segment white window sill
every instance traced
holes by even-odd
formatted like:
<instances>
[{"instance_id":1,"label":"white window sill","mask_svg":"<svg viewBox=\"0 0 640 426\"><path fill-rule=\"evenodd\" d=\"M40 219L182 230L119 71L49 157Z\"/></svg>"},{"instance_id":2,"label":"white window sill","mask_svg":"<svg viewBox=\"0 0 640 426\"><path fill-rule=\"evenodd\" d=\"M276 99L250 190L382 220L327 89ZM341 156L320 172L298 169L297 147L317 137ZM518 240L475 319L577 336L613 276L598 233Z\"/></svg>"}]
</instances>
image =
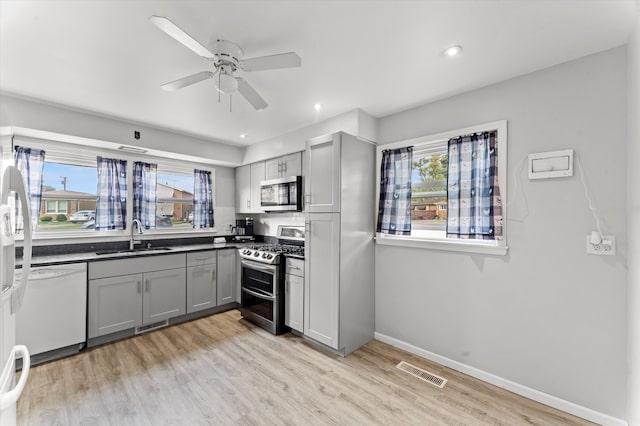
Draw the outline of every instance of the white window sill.
<instances>
[{"instance_id":1,"label":"white window sill","mask_svg":"<svg viewBox=\"0 0 640 426\"><path fill-rule=\"evenodd\" d=\"M403 236L392 236L386 235L382 236L378 235L375 239L377 244L382 245L425 249L451 251L456 252L485 254L502 256L507 254L509 248L505 245L500 245L493 243L470 241L463 241L423 236L418 237L414 236L409 237Z\"/></svg>"}]
</instances>

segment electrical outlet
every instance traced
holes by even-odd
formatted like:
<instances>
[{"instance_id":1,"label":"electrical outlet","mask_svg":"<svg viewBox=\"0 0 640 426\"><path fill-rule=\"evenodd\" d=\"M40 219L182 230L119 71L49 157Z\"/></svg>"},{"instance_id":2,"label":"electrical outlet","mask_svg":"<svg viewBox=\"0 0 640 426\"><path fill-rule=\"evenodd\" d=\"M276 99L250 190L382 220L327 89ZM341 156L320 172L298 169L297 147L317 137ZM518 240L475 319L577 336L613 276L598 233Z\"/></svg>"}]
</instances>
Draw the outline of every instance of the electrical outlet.
<instances>
[{"instance_id":1,"label":"electrical outlet","mask_svg":"<svg viewBox=\"0 0 640 426\"><path fill-rule=\"evenodd\" d=\"M603 255L615 255L616 251L615 236L611 235L602 235L602 241L598 244L593 244L591 241L591 236L587 234L586 239L586 254Z\"/></svg>"}]
</instances>

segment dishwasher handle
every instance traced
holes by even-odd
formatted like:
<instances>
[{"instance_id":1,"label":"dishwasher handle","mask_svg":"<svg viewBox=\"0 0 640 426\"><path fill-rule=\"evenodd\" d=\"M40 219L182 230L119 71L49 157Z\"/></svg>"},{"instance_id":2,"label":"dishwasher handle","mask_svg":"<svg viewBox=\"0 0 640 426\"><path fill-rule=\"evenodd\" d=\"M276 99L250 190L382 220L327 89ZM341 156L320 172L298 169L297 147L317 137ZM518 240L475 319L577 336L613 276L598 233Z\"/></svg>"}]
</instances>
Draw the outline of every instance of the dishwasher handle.
<instances>
[{"instance_id":1,"label":"dishwasher handle","mask_svg":"<svg viewBox=\"0 0 640 426\"><path fill-rule=\"evenodd\" d=\"M48 268L45 267L41 268L34 268L30 269L28 277L28 281L35 281L69 276L80 273L85 273L87 269L55 268ZM22 274L22 270L16 270L16 278Z\"/></svg>"}]
</instances>

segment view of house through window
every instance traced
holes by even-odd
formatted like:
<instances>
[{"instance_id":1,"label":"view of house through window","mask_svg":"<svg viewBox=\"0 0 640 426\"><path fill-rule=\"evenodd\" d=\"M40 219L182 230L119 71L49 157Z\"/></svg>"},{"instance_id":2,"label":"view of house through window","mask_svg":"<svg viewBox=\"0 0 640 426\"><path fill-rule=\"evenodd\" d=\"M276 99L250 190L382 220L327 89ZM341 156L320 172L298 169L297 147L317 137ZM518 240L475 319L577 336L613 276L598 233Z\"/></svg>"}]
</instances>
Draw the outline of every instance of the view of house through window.
<instances>
[{"instance_id":1,"label":"view of house through window","mask_svg":"<svg viewBox=\"0 0 640 426\"><path fill-rule=\"evenodd\" d=\"M36 230L43 232L66 231L78 229L93 229L95 216L96 202L97 175L95 166L81 166L45 161L43 171L42 202L40 209L40 216Z\"/></svg>"},{"instance_id":2,"label":"view of house through window","mask_svg":"<svg viewBox=\"0 0 640 426\"><path fill-rule=\"evenodd\" d=\"M412 229L446 230L447 213L447 166L448 162L447 151L447 141L439 143L420 146L415 146L413 151L412 184L411 217Z\"/></svg>"},{"instance_id":3,"label":"view of house through window","mask_svg":"<svg viewBox=\"0 0 640 426\"><path fill-rule=\"evenodd\" d=\"M36 230L40 232L70 231L77 230L95 230L97 174L95 166L83 166L45 161L43 172L42 202L40 216ZM192 228L192 223L194 176L191 174L157 173L157 182L156 229L165 229L171 227Z\"/></svg>"},{"instance_id":4,"label":"view of house through window","mask_svg":"<svg viewBox=\"0 0 640 426\"><path fill-rule=\"evenodd\" d=\"M156 218L156 228L170 227L175 227L192 228L193 212L194 175L186 175L158 172L157 177L157 195Z\"/></svg>"}]
</instances>

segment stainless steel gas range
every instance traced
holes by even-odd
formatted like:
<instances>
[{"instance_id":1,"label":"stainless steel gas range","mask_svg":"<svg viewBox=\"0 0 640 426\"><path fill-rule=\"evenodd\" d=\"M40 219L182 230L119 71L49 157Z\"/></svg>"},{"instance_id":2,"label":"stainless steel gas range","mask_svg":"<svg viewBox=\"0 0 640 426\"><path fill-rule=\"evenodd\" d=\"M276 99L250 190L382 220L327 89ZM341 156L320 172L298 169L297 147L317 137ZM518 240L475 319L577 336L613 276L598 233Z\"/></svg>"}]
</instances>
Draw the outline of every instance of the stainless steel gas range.
<instances>
[{"instance_id":1,"label":"stainless steel gas range","mask_svg":"<svg viewBox=\"0 0 640 426\"><path fill-rule=\"evenodd\" d=\"M282 334L288 330L284 323L285 308L284 289L285 264L284 257L288 256L300 258L304 258L304 227L288 226L278 226L277 244L260 244L248 246L239 249L239 254L241 258L241 313L244 318L275 334Z\"/></svg>"}]
</instances>

